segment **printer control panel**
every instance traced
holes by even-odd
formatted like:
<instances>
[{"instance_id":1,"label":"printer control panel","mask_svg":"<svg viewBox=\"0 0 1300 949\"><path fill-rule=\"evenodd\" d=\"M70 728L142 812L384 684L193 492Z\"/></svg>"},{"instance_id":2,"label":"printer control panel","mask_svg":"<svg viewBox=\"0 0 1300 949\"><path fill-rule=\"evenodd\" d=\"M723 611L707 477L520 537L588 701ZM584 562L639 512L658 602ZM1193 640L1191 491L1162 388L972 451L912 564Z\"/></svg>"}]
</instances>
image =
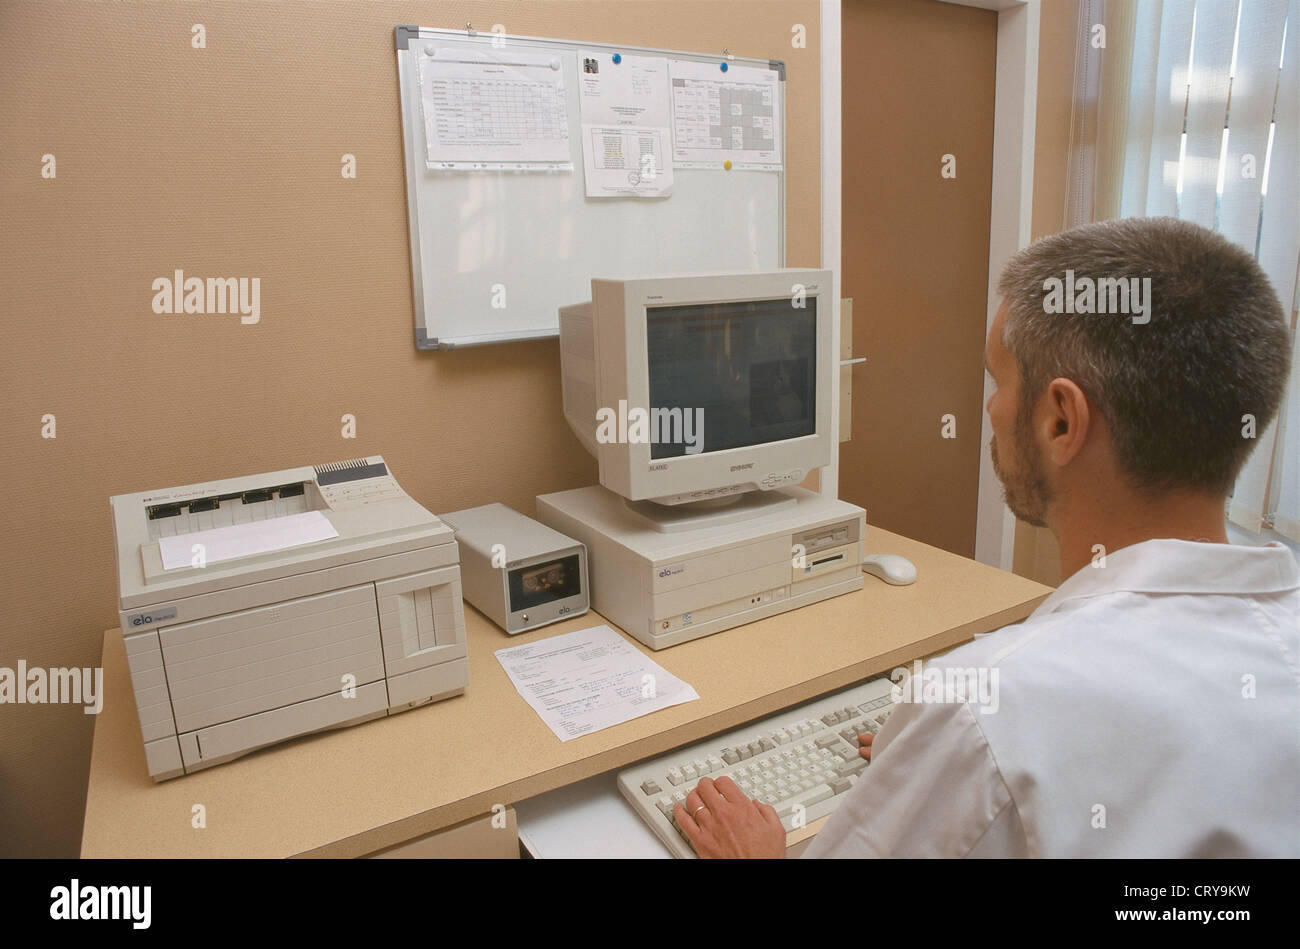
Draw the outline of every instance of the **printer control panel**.
<instances>
[{"instance_id":1,"label":"printer control panel","mask_svg":"<svg viewBox=\"0 0 1300 949\"><path fill-rule=\"evenodd\" d=\"M404 492L389 473L385 463L379 458L364 458L314 467L318 487L322 498L331 510L345 510L406 496Z\"/></svg>"}]
</instances>

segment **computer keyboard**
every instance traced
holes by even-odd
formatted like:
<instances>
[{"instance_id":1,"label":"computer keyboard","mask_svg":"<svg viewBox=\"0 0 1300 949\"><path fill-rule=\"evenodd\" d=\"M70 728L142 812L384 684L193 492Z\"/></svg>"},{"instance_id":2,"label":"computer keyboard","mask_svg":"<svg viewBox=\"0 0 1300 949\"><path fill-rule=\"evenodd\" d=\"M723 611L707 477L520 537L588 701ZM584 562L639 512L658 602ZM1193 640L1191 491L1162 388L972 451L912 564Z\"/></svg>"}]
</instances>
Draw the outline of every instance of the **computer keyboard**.
<instances>
[{"instance_id":1,"label":"computer keyboard","mask_svg":"<svg viewBox=\"0 0 1300 949\"><path fill-rule=\"evenodd\" d=\"M859 754L858 733L877 732L893 709L890 679L879 677L624 769L618 776L619 790L675 857L695 857L695 852L672 818L675 804L684 801L702 777L730 776L748 796L775 806L787 833L830 814L869 765Z\"/></svg>"}]
</instances>

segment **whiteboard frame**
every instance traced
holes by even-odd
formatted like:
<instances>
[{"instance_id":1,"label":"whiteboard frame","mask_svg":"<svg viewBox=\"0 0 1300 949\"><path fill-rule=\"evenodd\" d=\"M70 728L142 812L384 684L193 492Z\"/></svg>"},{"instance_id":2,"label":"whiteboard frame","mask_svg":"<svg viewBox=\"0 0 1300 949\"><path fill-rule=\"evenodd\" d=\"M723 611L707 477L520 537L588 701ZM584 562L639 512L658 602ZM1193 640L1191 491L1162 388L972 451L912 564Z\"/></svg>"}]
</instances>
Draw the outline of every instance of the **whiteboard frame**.
<instances>
[{"instance_id":1,"label":"whiteboard frame","mask_svg":"<svg viewBox=\"0 0 1300 949\"><path fill-rule=\"evenodd\" d=\"M423 169L421 157L424 138L418 111L418 74L414 67L411 41L453 40L461 42L478 40L491 50L495 42L516 43L560 49L580 53L585 50L649 55L695 62L717 63L723 60L722 55L613 44L591 43L540 37L399 25L394 30L404 148L416 348L422 350L449 350L474 346L558 337L558 309L554 315L555 325L534 329L444 337L431 334L425 304L423 245L420 231L419 196L418 182ZM725 60L730 64L777 70L779 75L781 167L779 171L764 172L777 175L777 268L786 267L786 81L785 62L781 60L738 57L727 55ZM580 153L575 163L575 174L583 173ZM479 174L506 174L502 172L484 171Z\"/></svg>"}]
</instances>

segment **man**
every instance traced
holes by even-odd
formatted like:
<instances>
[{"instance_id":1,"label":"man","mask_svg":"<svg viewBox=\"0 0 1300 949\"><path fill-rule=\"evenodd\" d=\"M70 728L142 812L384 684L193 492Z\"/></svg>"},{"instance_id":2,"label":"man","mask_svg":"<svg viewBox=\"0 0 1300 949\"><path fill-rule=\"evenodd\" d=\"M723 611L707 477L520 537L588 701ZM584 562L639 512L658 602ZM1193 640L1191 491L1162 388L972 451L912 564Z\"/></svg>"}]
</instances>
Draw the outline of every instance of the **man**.
<instances>
[{"instance_id":1,"label":"man","mask_svg":"<svg viewBox=\"0 0 1300 949\"><path fill-rule=\"evenodd\" d=\"M1228 545L1224 503L1255 441L1274 417L1284 390L1292 344L1278 299L1251 255L1208 230L1171 219L1129 219L1085 226L1038 241L1009 262L998 283L1003 300L988 337L984 359L997 388L986 406L994 430L991 452L1009 507L1022 520L1052 529L1060 544L1063 584L1024 622L978 638L926 667L994 686L997 695L954 686L899 705L877 737L861 736L862 754L873 761L807 850L806 856L955 856L1129 857L1300 856L1300 570L1288 548ZM748 800L730 779L704 780L674 814L702 856L782 856L785 835L771 806Z\"/></svg>"}]
</instances>

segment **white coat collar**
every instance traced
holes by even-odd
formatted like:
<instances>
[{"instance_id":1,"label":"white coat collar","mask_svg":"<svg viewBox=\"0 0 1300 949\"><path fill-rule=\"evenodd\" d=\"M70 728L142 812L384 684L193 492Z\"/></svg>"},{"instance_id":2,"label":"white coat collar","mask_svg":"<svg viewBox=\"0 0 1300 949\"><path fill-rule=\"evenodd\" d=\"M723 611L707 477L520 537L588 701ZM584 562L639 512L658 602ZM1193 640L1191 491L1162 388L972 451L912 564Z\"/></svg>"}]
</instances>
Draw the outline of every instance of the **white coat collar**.
<instances>
[{"instance_id":1,"label":"white coat collar","mask_svg":"<svg viewBox=\"0 0 1300 949\"><path fill-rule=\"evenodd\" d=\"M1152 539L1106 554L1104 567L1085 566L1063 582L1031 615L1036 616L1053 612L1069 601L1116 592L1177 594L1262 595L1282 593L1300 588L1300 569L1293 554L1286 546L1275 542L1262 546L1208 543L1171 539Z\"/></svg>"}]
</instances>

